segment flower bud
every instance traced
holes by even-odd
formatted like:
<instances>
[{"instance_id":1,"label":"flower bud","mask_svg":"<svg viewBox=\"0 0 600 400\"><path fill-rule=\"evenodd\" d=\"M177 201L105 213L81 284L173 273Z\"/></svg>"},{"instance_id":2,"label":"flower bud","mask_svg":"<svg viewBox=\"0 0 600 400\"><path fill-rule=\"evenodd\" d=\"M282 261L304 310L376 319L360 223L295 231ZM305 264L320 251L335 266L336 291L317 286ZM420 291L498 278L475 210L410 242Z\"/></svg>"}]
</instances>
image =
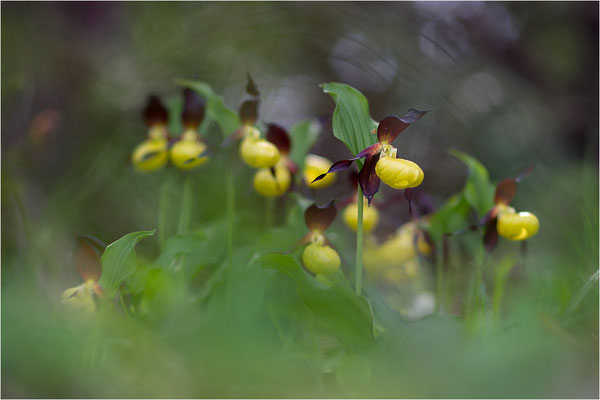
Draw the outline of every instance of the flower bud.
<instances>
[{"instance_id":1,"label":"flower bud","mask_svg":"<svg viewBox=\"0 0 600 400\"><path fill-rule=\"evenodd\" d=\"M516 213L512 207L508 207L499 213L497 221L497 231L499 235L510 240L519 241L528 239L537 233L539 229L539 222L537 218L534 214L527 212L522 212Z\"/></svg>"},{"instance_id":2,"label":"flower bud","mask_svg":"<svg viewBox=\"0 0 600 400\"><path fill-rule=\"evenodd\" d=\"M269 168L274 166L279 161L280 155L279 151L275 145L267 140L258 138L254 135L247 135L243 140L240 146L240 156L248 165L254 168ZM257 132L258 132L255 128L251 128Z\"/></svg>"},{"instance_id":3,"label":"flower bud","mask_svg":"<svg viewBox=\"0 0 600 400\"><path fill-rule=\"evenodd\" d=\"M320 175L327 172L333 163L326 158L312 154L308 154L305 159L305 164L303 173L305 182L306 182L307 186L313 189L322 189L331 186L336 178L336 174L328 174L322 179L316 182L312 183L311 182Z\"/></svg>"},{"instance_id":4,"label":"flower bud","mask_svg":"<svg viewBox=\"0 0 600 400\"><path fill-rule=\"evenodd\" d=\"M363 232L370 232L376 225L379 219L379 213L375 207L369 207L367 199L363 199ZM343 216L344 220L348 227L355 231L357 230L358 216L358 207L356 202L347 206L344 211Z\"/></svg>"},{"instance_id":5,"label":"flower bud","mask_svg":"<svg viewBox=\"0 0 600 400\"><path fill-rule=\"evenodd\" d=\"M289 188L291 181L291 175L288 169L285 165L285 163L280 161L275 167L275 177L270 168L263 168L257 171L254 177L254 189L260 194L266 197L277 197L283 195Z\"/></svg>"},{"instance_id":6,"label":"flower bud","mask_svg":"<svg viewBox=\"0 0 600 400\"><path fill-rule=\"evenodd\" d=\"M148 139L136 146L132 154L132 163L137 171L142 172L149 172L157 170L161 168L166 164L168 159L167 144L167 140L163 138L156 138L154 139Z\"/></svg>"},{"instance_id":7,"label":"flower bud","mask_svg":"<svg viewBox=\"0 0 600 400\"><path fill-rule=\"evenodd\" d=\"M382 151L380 158L376 164L375 171L378 177L386 184L396 189L403 189L415 187L420 185L424 178L424 174L421 168L415 163L408 160L396 158L396 149L389 146Z\"/></svg>"},{"instance_id":8,"label":"flower bud","mask_svg":"<svg viewBox=\"0 0 600 400\"><path fill-rule=\"evenodd\" d=\"M209 158L208 156L204 156L198 157L203 153L204 153L207 147L204 143L196 139L188 139L184 138L173 145L170 150L170 154L171 162L177 167L183 170L189 170L205 164Z\"/></svg>"},{"instance_id":9,"label":"flower bud","mask_svg":"<svg viewBox=\"0 0 600 400\"><path fill-rule=\"evenodd\" d=\"M76 287L65 290L61 295L61 302L66 305L70 311L77 312L84 314L90 314L96 311L96 305L94 299L94 287L95 283L92 279Z\"/></svg>"},{"instance_id":10,"label":"flower bud","mask_svg":"<svg viewBox=\"0 0 600 400\"><path fill-rule=\"evenodd\" d=\"M304 264L307 269L315 274L319 275L319 274L327 276L337 271L340 266L341 262L339 255L334 249L329 246L316 243L310 243L304 250L302 258Z\"/></svg>"}]
</instances>

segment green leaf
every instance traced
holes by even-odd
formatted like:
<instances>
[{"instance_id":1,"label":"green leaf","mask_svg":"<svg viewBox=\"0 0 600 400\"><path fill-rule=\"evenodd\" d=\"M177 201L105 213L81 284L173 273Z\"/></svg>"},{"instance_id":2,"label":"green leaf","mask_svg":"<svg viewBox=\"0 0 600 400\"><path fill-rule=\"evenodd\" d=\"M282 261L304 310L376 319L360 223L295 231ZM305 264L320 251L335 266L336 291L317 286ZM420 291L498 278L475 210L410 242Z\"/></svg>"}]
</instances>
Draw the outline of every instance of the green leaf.
<instances>
[{"instance_id":1,"label":"green leaf","mask_svg":"<svg viewBox=\"0 0 600 400\"><path fill-rule=\"evenodd\" d=\"M468 218L470 209L470 205L467 201L462 193L457 193L452 196L431 216L428 230L435 242L441 240L444 234L455 232L467 226L468 224Z\"/></svg>"},{"instance_id":2,"label":"green leaf","mask_svg":"<svg viewBox=\"0 0 600 400\"><path fill-rule=\"evenodd\" d=\"M178 79L177 82L181 86L189 88L195 91L206 100L206 118L215 121L219 127L224 137L226 137L235 132L241 125L237 112L227 106L220 95L215 94L212 88L207 84L205 82L182 79Z\"/></svg>"},{"instance_id":3,"label":"green leaf","mask_svg":"<svg viewBox=\"0 0 600 400\"><path fill-rule=\"evenodd\" d=\"M469 168L470 174L465 184L463 191L466 201L474 208L477 213L480 219L493 208L494 204L493 200L494 196L495 186L490 181L487 169L478 161L474 157L456 150L452 149L448 152L459 159Z\"/></svg>"},{"instance_id":4,"label":"green leaf","mask_svg":"<svg viewBox=\"0 0 600 400\"><path fill-rule=\"evenodd\" d=\"M336 107L333 114L333 132L335 137L344 142L353 154L356 155L365 148L377 142L377 136L370 132L379 125L370 117L368 102L364 95L354 88L348 85L339 83L331 82L322 84L323 91L331 95L336 104Z\"/></svg>"},{"instance_id":5,"label":"green leaf","mask_svg":"<svg viewBox=\"0 0 600 400\"><path fill-rule=\"evenodd\" d=\"M110 296L113 296L122 282L136 270L136 262L134 248L138 241L146 237L153 235L156 230L151 231L142 231L130 233L107 246L101 259L102 269L102 274L99 283Z\"/></svg>"},{"instance_id":6,"label":"green leaf","mask_svg":"<svg viewBox=\"0 0 600 400\"><path fill-rule=\"evenodd\" d=\"M299 171L303 171L305 158L310 149L313 147L321 131L321 126L316 120L307 120L293 125L290 130L291 144L290 158L296 165Z\"/></svg>"},{"instance_id":7,"label":"green leaf","mask_svg":"<svg viewBox=\"0 0 600 400\"><path fill-rule=\"evenodd\" d=\"M259 260L263 268L276 269L292 278L298 285L299 293L305 305L322 320L322 321L338 338L348 352L357 352L365 350L374 343L373 332L373 317L366 301L362 296L357 296L351 288L339 285L331 287L325 286L307 274L290 255L270 253L262 256Z\"/></svg>"}]
</instances>

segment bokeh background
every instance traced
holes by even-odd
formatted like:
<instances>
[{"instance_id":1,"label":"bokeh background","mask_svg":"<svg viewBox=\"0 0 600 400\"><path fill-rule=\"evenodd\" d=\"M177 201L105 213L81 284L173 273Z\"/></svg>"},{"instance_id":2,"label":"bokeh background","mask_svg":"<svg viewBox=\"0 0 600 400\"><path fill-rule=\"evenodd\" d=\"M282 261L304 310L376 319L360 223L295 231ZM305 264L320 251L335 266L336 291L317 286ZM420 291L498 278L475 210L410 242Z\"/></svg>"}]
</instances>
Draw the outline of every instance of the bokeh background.
<instances>
[{"instance_id":1,"label":"bokeh background","mask_svg":"<svg viewBox=\"0 0 600 400\"><path fill-rule=\"evenodd\" d=\"M536 213L541 221L541 232L531 244L537 262L529 273L537 302L560 314L598 266L598 2L539 2L233 3L3 2L2 7L2 140L2 393L10 396L79 395L87 393L28 380L13 348L19 331L5 315L6 308L18 310L25 291L39 291L41 299L53 299L65 288L78 284L69 256L73 233L88 233L110 243L130 231L156 228L158 178L136 175L128 161L133 147L145 138L146 132L140 113L150 92L168 99L180 96L177 78L199 79L209 83L236 109L243 98L247 71L251 73L261 92L261 119L288 127L301 120L319 118L325 129L311 152L336 160L348 156L347 148L332 136L329 118L335 104L317 85L333 80L353 85L367 96L374 119L403 114L410 107L434 110L395 142L402 156L419 163L427 175L423 187L439 203L463 186L467 170L446 151L453 147L479 158L495 181L514 174L519 168L535 162L535 170L521 186L514 207ZM578 365L565 380L551 383L556 396L597 396L598 288L585 297L579 318L567 328L582 349L563 366ZM213 181L197 191L218 199L199 208L193 217L197 222L210 217L223 189ZM352 191L342 177L322 198L339 197ZM139 251L152 257L157 247L150 241L141 243ZM240 197L258 198L249 185L239 188ZM31 353L44 353L44 348L30 348ZM551 382L550 371L540 382ZM449 393L429 392L430 397Z\"/></svg>"}]
</instances>

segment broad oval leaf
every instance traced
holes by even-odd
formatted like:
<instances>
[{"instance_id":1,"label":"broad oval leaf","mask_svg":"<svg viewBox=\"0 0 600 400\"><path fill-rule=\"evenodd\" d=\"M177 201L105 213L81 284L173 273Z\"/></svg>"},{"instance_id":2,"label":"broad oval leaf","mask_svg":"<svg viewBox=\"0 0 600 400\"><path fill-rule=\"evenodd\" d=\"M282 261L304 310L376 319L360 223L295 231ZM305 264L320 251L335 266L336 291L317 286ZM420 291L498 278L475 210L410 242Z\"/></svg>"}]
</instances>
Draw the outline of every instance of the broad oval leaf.
<instances>
[{"instance_id":1,"label":"broad oval leaf","mask_svg":"<svg viewBox=\"0 0 600 400\"><path fill-rule=\"evenodd\" d=\"M494 197L495 187L490 181L487 169L475 158L465 153L452 149L448 152L463 162L468 168L470 172L464 187L463 192L466 200L476 212L480 219L494 206Z\"/></svg>"},{"instance_id":2,"label":"broad oval leaf","mask_svg":"<svg viewBox=\"0 0 600 400\"><path fill-rule=\"evenodd\" d=\"M336 103L332 123L334 136L345 143L353 155L357 155L360 151L377 142L377 136L371 133L379 125L370 117L368 102L364 95L356 89L348 85L339 83L332 82L322 84L323 91L331 96Z\"/></svg>"},{"instance_id":3,"label":"broad oval leaf","mask_svg":"<svg viewBox=\"0 0 600 400\"><path fill-rule=\"evenodd\" d=\"M156 230L150 231L141 231L130 233L107 246L101 259L102 269L102 274L99 283L109 296L113 296L122 282L136 270L136 264L134 247L141 239L153 235Z\"/></svg>"},{"instance_id":4,"label":"broad oval leaf","mask_svg":"<svg viewBox=\"0 0 600 400\"><path fill-rule=\"evenodd\" d=\"M355 294L350 288L340 285L329 287L325 287L316 280L307 274L291 256L280 254L273 253L264 255L258 260L263 268L276 269L292 278L298 285L299 293L305 305L325 323L331 331L337 337L348 352L357 352L366 350L374 343L373 328L373 317L368 304L364 298Z\"/></svg>"}]
</instances>

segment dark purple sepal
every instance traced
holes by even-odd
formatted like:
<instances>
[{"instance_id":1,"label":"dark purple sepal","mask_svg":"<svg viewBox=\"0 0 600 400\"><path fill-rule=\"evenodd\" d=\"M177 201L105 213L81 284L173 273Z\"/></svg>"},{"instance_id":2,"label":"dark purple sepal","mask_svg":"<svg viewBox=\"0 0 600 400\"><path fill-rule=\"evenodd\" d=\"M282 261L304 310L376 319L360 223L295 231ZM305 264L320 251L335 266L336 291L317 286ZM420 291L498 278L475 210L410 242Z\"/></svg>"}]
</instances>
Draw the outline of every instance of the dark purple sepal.
<instances>
[{"instance_id":1,"label":"dark purple sepal","mask_svg":"<svg viewBox=\"0 0 600 400\"><path fill-rule=\"evenodd\" d=\"M276 124L271 123L266 126L268 126L268 130L266 135L266 139L274 144L279 150L281 154L288 154L291 146L291 142L288 134L286 130L282 127Z\"/></svg>"},{"instance_id":2,"label":"dark purple sepal","mask_svg":"<svg viewBox=\"0 0 600 400\"><path fill-rule=\"evenodd\" d=\"M159 98L156 95L152 95L148 98L148 102L146 106L143 111L143 118L147 126L151 127L157 125L166 125L168 120L168 114L167 110L164 106Z\"/></svg>"},{"instance_id":3,"label":"dark purple sepal","mask_svg":"<svg viewBox=\"0 0 600 400\"><path fill-rule=\"evenodd\" d=\"M361 187L362 192L364 196L368 201L369 207L374 195L378 192L380 184L380 179L375 172L375 168L380 156L380 153L376 153L367 157L358 177L359 183Z\"/></svg>"},{"instance_id":4,"label":"dark purple sepal","mask_svg":"<svg viewBox=\"0 0 600 400\"><path fill-rule=\"evenodd\" d=\"M184 104L182 114L181 116L183 124L186 127L197 128L200 124L204 116L204 101L197 93L190 89L186 88L183 93L184 99Z\"/></svg>"},{"instance_id":5,"label":"dark purple sepal","mask_svg":"<svg viewBox=\"0 0 600 400\"><path fill-rule=\"evenodd\" d=\"M378 125L377 131L378 141L385 143L390 143L411 124L417 121L429 111L422 111L411 108L405 116L401 117L389 116L384 118Z\"/></svg>"},{"instance_id":6,"label":"dark purple sepal","mask_svg":"<svg viewBox=\"0 0 600 400\"><path fill-rule=\"evenodd\" d=\"M496 188L494 199L494 204L502 203L508 205L513 199L517 191L517 181L513 178L506 178L499 182Z\"/></svg>"},{"instance_id":7,"label":"dark purple sepal","mask_svg":"<svg viewBox=\"0 0 600 400\"><path fill-rule=\"evenodd\" d=\"M239 114L241 121L244 125L253 125L256 121L258 117L258 100L248 100L243 103L242 104L239 110Z\"/></svg>"},{"instance_id":8,"label":"dark purple sepal","mask_svg":"<svg viewBox=\"0 0 600 400\"><path fill-rule=\"evenodd\" d=\"M306 224L310 231L317 230L323 232L332 223L336 216L337 212L333 201L331 201L323 206L318 206L314 204L307 208L304 214Z\"/></svg>"}]
</instances>

